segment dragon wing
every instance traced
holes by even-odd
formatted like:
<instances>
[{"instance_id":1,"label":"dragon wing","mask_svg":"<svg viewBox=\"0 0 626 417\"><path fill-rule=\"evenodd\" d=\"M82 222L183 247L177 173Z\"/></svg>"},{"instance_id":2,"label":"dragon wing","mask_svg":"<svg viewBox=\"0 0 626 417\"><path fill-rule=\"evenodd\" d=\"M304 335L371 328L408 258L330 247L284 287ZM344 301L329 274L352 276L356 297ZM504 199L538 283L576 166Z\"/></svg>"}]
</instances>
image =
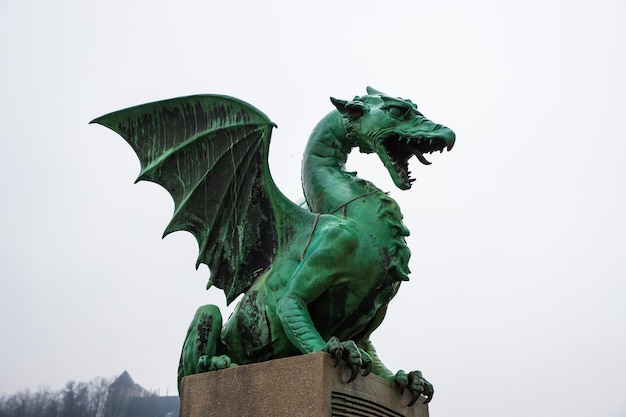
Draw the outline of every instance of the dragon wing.
<instances>
[{"instance_id":1,"label":"dragon wing","mask_svg":"<svg viewBox=\"0 0 626 417\"><path fill-rule=\"evenodd\" d=\"M247 289L270 265L279 248L289 244L297 225L303 222L310 224L313 214L295 205L278 190L269 173L268 154L272 128L276 126L266 115L246 102L230 97L218 95L195 95L146 104L110 113L91 121L114 130L130 144L140 160L141 172L136 182L143 180L154 182L164 187L171 195L175 204L174 214L163 236L175 231L186 230L194 235L199 245L199 252L196 268L203 262L210 268L211 276L207 288L213 285L224 290L228 304Z\"/></svg>"}]
</instances>

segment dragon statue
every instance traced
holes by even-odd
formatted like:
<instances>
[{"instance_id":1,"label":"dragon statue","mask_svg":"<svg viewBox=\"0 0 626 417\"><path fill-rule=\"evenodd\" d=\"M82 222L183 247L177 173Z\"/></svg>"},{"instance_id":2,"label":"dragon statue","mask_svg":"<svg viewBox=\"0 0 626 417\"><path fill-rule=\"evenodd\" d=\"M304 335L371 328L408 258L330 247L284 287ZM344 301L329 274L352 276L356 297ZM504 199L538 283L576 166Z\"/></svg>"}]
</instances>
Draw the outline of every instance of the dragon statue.
<instances>
[{"instance_id":1,"label":"dragon statue","mask_svg":"<svg viewBox=\"0 0 626 417\"><path fill-rule=\"evenodd\" d=\"M422 395L427 403L433 397L433 387L419 372L390 371L378 357L369 336L382 323L388 304L408 277L410 252L404 238L409 235L396 201L371 183L344 169L347 157L353 148L378 155L398 189L407 190L413 183L407 161L414 156L423 164L430 164L423 154L452 149L456 137L452 130L427 119L410 100L393 97L368 87L367 94L350 100L330 99L335 108L316 125L306 146L302 166L302 181L306 204L295 204L281 193L271 177L268 164L270 137L274 124L266 115L246 102L223 95L196 95L146 104L107 114L92 121L118 132L134 149L141 163L140 179L155 182L167 189L175 203L174 215L163 235L184 229L194 235L200 247L196 266L205 262L211 273L207 287L216 286L224 291L229 304L242 293L243 297L225 324L216 305L200 306L190 326L182 349L178 378L195 373L319 351L328 352L351 369L351 380L371 372L394 382L400 390L410 390L412 406Z\"/></svg>"}]
</instances>

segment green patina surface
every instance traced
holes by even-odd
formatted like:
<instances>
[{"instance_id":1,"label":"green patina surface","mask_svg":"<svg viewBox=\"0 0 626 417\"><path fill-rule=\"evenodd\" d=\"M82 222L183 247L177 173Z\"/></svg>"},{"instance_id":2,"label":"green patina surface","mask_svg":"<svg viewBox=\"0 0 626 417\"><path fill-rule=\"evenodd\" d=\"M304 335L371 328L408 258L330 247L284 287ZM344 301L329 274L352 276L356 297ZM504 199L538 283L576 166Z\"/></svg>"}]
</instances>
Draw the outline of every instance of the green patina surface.
<instances>
[{"instance_id":1,"label":"green patina surface","mask_svg":"<svg viewBox=\"0 0 626 417\"><path fill-rule=\"evenodd\" d=\"M190 96L146 104L112 113L93 120L117 132L132 146L142 163L139 179L158 183L169 191L175 202L174 215L164 234L183 229L192 233L199 243L198 264L206 263L212 272L209 284L224 290L229 303L244 293L232 316L224 324L217 306L200 306L189 328L180 359L179 380L189 374L323 350L348 363L353 372L351 378L371 372L391 380L412 393L411 405L423 394L429 402L434 388L419 372L392 372L380 361L369 337L382 322L388 304L397 292L402 281L408 280L410 252L404 239L409 233L397 203L373 184L344 169L347 156L353 148L378 155L398 188L409 189L413 180L408 169L408 159L414 156L424 164L429 164L423 154L451 149L456 137L451 130L424 117L412 102L368 88L367 94L349 101L330 98L336 108L317 124L307 144L302 165L302 180L307 207L298 206L286 198L273 183L268 166L268 150L273 123L262 112L242 101L227 96L211 95Z\"/></svg>"}]
</instances>

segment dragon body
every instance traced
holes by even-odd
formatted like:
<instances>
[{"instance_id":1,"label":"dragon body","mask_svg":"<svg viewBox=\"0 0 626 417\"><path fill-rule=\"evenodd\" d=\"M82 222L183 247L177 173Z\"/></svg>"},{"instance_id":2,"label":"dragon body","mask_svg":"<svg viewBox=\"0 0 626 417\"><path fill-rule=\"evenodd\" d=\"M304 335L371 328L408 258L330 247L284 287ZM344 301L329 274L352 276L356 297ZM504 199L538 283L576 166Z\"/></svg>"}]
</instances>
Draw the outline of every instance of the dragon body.
<instances>
[{"instance_id":1,"label":"dragon body","mask_svg":"<svg viewBox=\"0 0 626 417\"><path fill-rule=\"evenodd\" d=\"M456 137L452 131L425 118L411 101L392 97L368 87L368 94L350 101L331 99L336 108L317 124L306 147L302 167L302 179L307 208L291 203L275 186L266 163L272 124L266 116L246 103L224 96L194 96L153 103L113 113L93 120L120 133L136 151L143 167L139 178L161 183L172 195L176 205L173 220L165 231L186 230L196 235L200 248L199 262L207 263L212 273L209 284L224 289L229 303L241 293L245 294L225 324L217 307L210 305L200 307L190 325L180 359L179 380L190 374L323 350L346 362L352 370L351 381L362 371L364 375L370 372L391 380L412 393L411 405L423 394L430 402L434 388L418 371L392 373L378 357L369 336L383 321L387 306L409 274L408 262L410 253L404 238L409 234L396 201L371 183L345 170L345 163L352 148L378 155L398 188L409 189L412 182L407 161L413 156L428 165L423 154L452 148Z\"/></svg>"}]
</instances>

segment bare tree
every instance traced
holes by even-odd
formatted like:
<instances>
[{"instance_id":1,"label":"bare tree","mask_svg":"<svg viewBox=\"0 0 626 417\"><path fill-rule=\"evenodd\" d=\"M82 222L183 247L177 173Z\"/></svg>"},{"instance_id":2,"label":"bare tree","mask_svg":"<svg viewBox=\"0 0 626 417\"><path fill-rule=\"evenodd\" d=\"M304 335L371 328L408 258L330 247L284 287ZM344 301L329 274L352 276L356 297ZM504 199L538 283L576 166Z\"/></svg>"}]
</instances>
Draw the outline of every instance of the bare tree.
<instances>
[{"instance_id":1,"label":"bare tree","mask_svg":"<svg viewBox=\"0 0 626 417\"><path fill-rule=\"evenodd\" d=\"M37 392L31 392L27 390L18 392L12 395L6 395L0 396L0 417L103 417L108 390L111 380L99 377L87 382L79 382L69 381L62 390L54 391L46 387L41 387Z\"/></svg>"}]
</instances>

